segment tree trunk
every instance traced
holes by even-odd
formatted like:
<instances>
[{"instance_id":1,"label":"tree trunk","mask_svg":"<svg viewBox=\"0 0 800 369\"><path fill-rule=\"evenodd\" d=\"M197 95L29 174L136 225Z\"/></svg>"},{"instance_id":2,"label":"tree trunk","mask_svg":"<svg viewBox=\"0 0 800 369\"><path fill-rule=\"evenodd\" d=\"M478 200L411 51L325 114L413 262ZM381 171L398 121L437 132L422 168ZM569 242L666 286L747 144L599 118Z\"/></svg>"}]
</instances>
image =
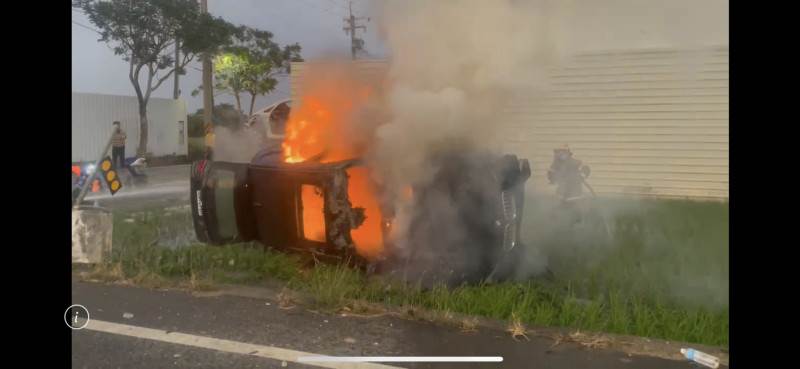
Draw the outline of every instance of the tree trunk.
<instances>
[{"instance_id":1,"label":"tree trunk","mask_svg":"<svg viewBox=\"0 0 800 369\"><path fill-rule=\"evenodd\" d=\"M147 101L139 100L139 116L140 120L139 141L139 145L137 149L137 156L143 156L147 152L148 130L147 107Z\"/></svg>"},{"instance_id":2,"label":"tree trunk","mask_svg":"<svg viewBox=\"0 0 800 369\"><path fill-rule=\"evenodd\" d=\"M251 93L251 97L250 108L249 115L247 116L252 116L253 112L254 104L256 96L256 95Z\"/></svg>"},{"instance_id":3,"label":"tree trunk","mask_svg":"<svg viewBox=\"0 0 800 369\"><path fill-rule=\"evenodd\" d=\"M240 100L240 96L238 92L234 92L234 94L236 101L237 111L242 112L241 104Z\"/></svg>"},{"instance_id":4,"label":"tree trunk","mask_svg":"<svg viewBox=\"0 0 800 369\"><path fill-rule=\"evenodd\" d=\"M203 99L203 107L204 123L211 126L213 123L214 103L213 98L213 77L212 70L213 66L208 55L204 54L203 56L202 73Z\"/></svg>"},{"instance_id":5,"label":"tree trunk","mask_svg":"<svg viewBox=\"0 0 800 369\"><path fill-rule=\"evenodd\" d=\"M180 95L179 82L179 78L178 67L179 69L180 41L176 37L175 44L175 62L174 69L175 67L174 78L173 99L177 100Z\"/></svg>"}]
</instances>

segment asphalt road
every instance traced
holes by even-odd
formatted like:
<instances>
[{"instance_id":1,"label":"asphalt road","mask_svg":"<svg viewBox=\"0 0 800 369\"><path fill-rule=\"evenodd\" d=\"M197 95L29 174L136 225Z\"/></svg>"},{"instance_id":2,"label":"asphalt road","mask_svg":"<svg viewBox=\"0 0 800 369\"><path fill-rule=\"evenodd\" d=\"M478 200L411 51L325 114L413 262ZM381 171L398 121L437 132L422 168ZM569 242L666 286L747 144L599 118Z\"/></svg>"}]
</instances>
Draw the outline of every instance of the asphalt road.
<instances>
[{"instance_id":1,"label":"asphalt road","mask_svg":"<svg viewBox=\"0 0 800 369\"><path fill-rule=\"evenodd\" d=\"M90 319L86 328L73 331L72 364L73 368L305 368L313 366L298 363L296 357L271 356L271 350L285 349L299 351L309 355L354 356L503 356L503 363L384 363L389 366L411 368L604 368L691 368L695 366L687 362L635 356L613 351L587 349L573 343L564 343L554 346L551 340L533 336L530 341L512 339L507 332L483 330L475 333L465 333L456 328L386 316L358 317L311 311L298 306L290 309L280 309L278 301L234 296L196 297L186 291L158 291L143 288L73 281L73 303L86 306L90 313ZM110 332L106 325L111 325L125 332Z\"/></svg>"}]
</instances>

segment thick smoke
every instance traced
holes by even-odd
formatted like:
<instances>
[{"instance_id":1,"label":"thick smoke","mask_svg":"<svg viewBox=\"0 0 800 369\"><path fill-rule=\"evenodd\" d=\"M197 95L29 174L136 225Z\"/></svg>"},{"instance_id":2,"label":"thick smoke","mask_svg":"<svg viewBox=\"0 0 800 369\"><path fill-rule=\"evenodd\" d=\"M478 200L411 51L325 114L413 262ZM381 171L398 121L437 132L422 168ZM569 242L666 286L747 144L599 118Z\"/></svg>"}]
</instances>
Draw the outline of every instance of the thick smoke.
<instances>
[{"instance_id":1,"label":"thick smoke","mask_svg":"<svg viewBox=\"0 0 800 369\"><path fill-rule=\"evenodd\" d=\"M547 92L547 71L577 52L621 49L675 47L689 48L727 44L727 21L708 21L727 17L727 1L710 1L699 4L682 0L673 2L618 0L606 1L436 1L378 1L380 31L391 51L390 86L386 94L389 122L377 130L377 144L368 156L376 172L376 180L386 189L395 212L392 239L400 253L428 260L451 258L454 266L479 257L480 245L453 237L466 228L457 205L446 191L428 200L436 221L436 235L421 245L410 230L418 211L407 197L396 196L409 186L431 184L442 170L441 163L431 159L432 155L454 145L473 151L493 149L493 136L506 120L502 108L508 99L521 91L533 98ZM520 279L543 273L553 257L590 266L614 256L614 242L600 244L597 237L603 229L575 233L553 218L554 206L528 198L523 217L526 252L514 274ZM642 212L637 203L620 208L613 204L598 209L607 222L601 226L607 229L615 227L614 218ZM563 238L571 238L567 246L560 249L541 247L546 238L559 238L562 231ZM646 245L665 244L658 236L642 231ZM464 243L461 254L448 253L445 244ZM690 79L698 65L694 60L686 60L685 71ZM675 281L671 289L685 291L686 280ZM659 253L648 249L641 257ZM727 300L727 285L725 281L723 299ZM426 270L412 270L410 274L421 274ZM533 168L542 172L548 168Z\"/></svg>"},{"instance_id":2,"label":"thick smoke","mask_svg":"<svg viewBox=\"0 0 800 369\"><path fill-rule=\"evenodd\" d=\"M459 185L440 180L438 176L454 167L491 177L490 166L482 161L491 145L493 132L505 121L502 115L502 103L519 88L531 89L544 84L547 67L559 59L559 32L552 22L556 2L462 1L457 6L447 1L389 1L383 3L380 24L391 52L390 87L386 97L391 122L379 128L377 145L371 157L378 179L389 194L401 193L404 188L434 188L427 192L424 204L401 196L393 196L393 208L397 211L391 238L396 252L404 256L413 255L417 261L445 259L454 266L469 266L471 261L484 258L484 249L491 247L473 239L464 239L476 219L462 216L467 210L472 218L491 217L484 209L465 209L451 188L441 191L435 189L441 185ZM469 178L460 178L488 196L499 193L495 182ZM415 226L422 210L435 228L422 233ZM411 273L420 274L437 267L418 262ZM443 156L451 162L434 159ZM459 252L450 252L457 245ZM463 191L477 191L471 187Z\"/></svg>"},{"instance_id":3,"label":"thick smoke","mask_svg":"<svg viewBox=\"0 0 800 369\"><path fill-rule=\"evenodd\" d=\"M517 88L541 85L546 69L557 57L557 32L549 27L548 14L553 8L546 3L517 5L510 1L461 1L458 6L446 1L393 1L384 3L382 23L391 54L389 106L392 117L391 124L384 126L379 133L381 140L379 159L393 162L391 180L424 174L424 151L446 137L480 138L485 143L502 121L498 110L505 98Z\"/></svg>"}]
</instances>

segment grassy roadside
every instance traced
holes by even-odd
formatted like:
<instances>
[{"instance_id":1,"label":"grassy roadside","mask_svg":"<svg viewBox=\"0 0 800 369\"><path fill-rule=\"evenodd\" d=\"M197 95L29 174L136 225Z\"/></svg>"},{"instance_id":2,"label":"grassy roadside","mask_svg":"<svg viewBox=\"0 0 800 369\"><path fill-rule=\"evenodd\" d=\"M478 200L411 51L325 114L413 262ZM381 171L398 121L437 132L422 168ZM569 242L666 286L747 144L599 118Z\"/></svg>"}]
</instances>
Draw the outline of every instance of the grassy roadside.
<instances>
[{"instance_id":1,"label":"grassy roadside","mask_svg":"<svg viewBox=\"0 0 800 369\"><path fill-rule=\"evenodd\" d=\"M605 291L619 291L638 296L648 296L687 305L704 306L713 309L727 309L729 292L728 203L709 202L705 203L675 200L642 200L636 201L602 200L595 203L600 215L606 219L612 233L612 238L606 237L602 227L585 227L576 233L566 229L553 214L555 205L543 199L531 199L532 206L526 206L523 220L527 225L523 239L536 245L540 252L530 255L533 260L546 254L549 268L564 282L569 282L576 293L589 298Z\"/></svg>"},{"instance_id":2,"label":"grassy roadside","mask_svg":"<svg viewBox=\"0 0 800 369\"><path fill-rule=\"evenodd\" d=\"M215 283L257 284L267 280L283 281L289 288L312 294L322 306L340 307L355 299L397 306L408 306L509 320L514 318L528 325L569 327L584 330L641 336L727 347L729 329L727 304L688 304L683 300L685 289L681 281L722 271L704 265L703 260L724 260L725 283L727 283L727 233L716 230L724 223L727 228L727 205L670 202L665 204L647 204L632 211L618 211L613 214L615 248L577 249L556 232L542 234L536 242L544 249L560 247L561 253L548 249L551 265L559 278L552 282L532 281L466 286L450 289L438 287L429 290L388 282L342 266L322 265L307 269L298 257L272 251L263 251L259 245L242 244L219 247L187 243L192 230L189 210L148 212L134 214L116 213L112 263L95 269L94 278L110 280L123 278L152 287L180 283L199 289L212 288ZM530 221L539 222L533 212Z\"/></svg>"}]
</instances>

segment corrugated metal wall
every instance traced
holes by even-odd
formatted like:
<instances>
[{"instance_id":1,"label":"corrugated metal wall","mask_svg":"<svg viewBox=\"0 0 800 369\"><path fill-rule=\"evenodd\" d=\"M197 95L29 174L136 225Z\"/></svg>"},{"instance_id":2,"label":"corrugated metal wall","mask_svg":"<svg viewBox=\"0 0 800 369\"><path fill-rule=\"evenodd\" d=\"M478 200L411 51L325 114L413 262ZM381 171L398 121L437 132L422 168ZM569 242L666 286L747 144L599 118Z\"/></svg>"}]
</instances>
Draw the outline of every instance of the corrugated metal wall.
<instances>
[{"instance_id":1,"label":"corrugated metal wall","mask_svg":"<svg viewBox=\"0 0 800 369\"><path fill-rule=\"evenodd\" d=\"M543 94L519 94L500 109L504 118L498 128L495 145L502 150L530 159L535 173L530 185L535 191L551 193L554 186L547 184L545 175L552 159L552 149L563 144L569 144L576 156L593 168L589 181L598 193L673 198L714 199L723 200L728 198L728 134L729 130L728 81L728 47L689 51L665 50L639 50L589 53L575 56L551 71L550 86ZM292 65L292 97L297 96L304 68L301 62ZM359 61L358 65L369 73L384 73L387 66L386 61Z\"/></svg>"},{"instance_id":2,"label":"corrugated metal wall","mask_svg":"<svg viewBox=\"0 0 800 369\"><path fill-rule=\"evenodd\" d=\"M500 134L501 147L505 150L529 158L534 169L533 188L551 192L554 187L546 183L545 175L552 159L552 149L562 144L569 144L576 157L592 167L590 182L598 193L698 199L728 199L728 155L729 114L728 83L728 47L720 47L696 51L642 50L577 55L551 73L551 87L533 103L534 97L520 94L505 107L507 122Z\"/></svg>"},{"instance_id":3,"label":"corrugated metal wall","mask_svg":"<svg viewBox=\"0 0 800 369\"><path fill-rule=\"evenodd\" d=\"M139 139L139 127L138 104L136 97L82 93L72 93L72 162L96 160L111 134L113 121L120 121L128 136L126 144L126 158L135 155ZM159 98L151 98L148 104L149 132L148 139L148 150L157 156L168 155L187 155L187 117L185 101Z\"/></svg>"}]
</instances>

